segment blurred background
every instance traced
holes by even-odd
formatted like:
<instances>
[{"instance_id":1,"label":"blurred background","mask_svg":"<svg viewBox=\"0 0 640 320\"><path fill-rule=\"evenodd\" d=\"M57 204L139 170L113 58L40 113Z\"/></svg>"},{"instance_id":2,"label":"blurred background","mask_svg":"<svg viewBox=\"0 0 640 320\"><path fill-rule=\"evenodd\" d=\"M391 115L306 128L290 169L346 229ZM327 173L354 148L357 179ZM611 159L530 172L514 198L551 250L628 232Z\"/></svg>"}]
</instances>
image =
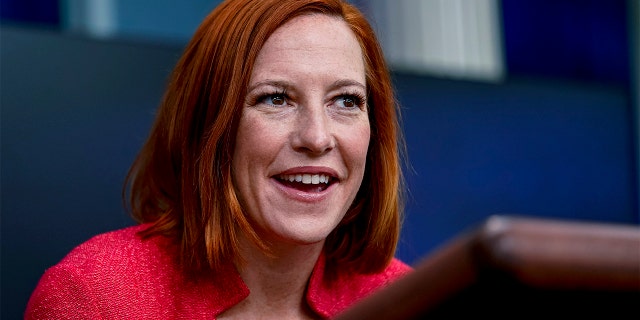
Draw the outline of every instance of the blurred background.
<instances>
[{"instance_id":1,"label":"blurred background","mask_svg":"<svg viewBox=\"0 0 640 320\"><path fill-rule=\"evenodd\" d=\"M408 150L405 172L408 189L405 220L398 256L412 265L460 233L472 229L491 215L500 214L639 225L639 198L640 4L638 0L353 0L372 20L392 69ZM198 23L221 1L188 0L0 0L1 192L1 318L21 319L27 300L44 270L62 259L68 251L93 235L134 224L121 203L121 187L128 169L149 130L169 74Z\"/></svg>"}]
</instances>

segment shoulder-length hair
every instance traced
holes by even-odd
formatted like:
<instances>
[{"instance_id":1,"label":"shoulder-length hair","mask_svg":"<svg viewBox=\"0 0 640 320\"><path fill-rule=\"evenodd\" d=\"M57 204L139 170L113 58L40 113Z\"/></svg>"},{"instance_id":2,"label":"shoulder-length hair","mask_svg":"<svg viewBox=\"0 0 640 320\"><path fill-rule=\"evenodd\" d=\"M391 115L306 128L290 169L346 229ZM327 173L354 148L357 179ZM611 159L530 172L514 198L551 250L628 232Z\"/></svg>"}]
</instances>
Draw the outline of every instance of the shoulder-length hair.
<instances>
[{"instance_id":1,"label":"shoulder-length hair","mask_svg":"<svg viewBox=\"0 0 640 320\"><path fill-rule=\"evenodd\" d=\"M364 179L356 198L340 224L328 237L324 248L328 267L334 266L360 273L374 273L382 270L394 256L400 232L403 188L399 154L403 147L398 121L398 112L390 78L380 46L370 25L356 8L340 0L226 0L207 16L195 33L173 71L149 137L128 173L123 193L134 217L139 222L152 224L142 233L144 237L163 235L173 238L179 245L179 259L188 271L198 273L215 269L227 261L239 259L238 238L241 232L267 252L268 248L259 238L243 211L231 178L232 157L238 123L255 60L266 39L279 27L295 17L306 14L325 14L343 19L355 34L362 49L365 66L371 134Z\"/></svg>"}]
</instances>

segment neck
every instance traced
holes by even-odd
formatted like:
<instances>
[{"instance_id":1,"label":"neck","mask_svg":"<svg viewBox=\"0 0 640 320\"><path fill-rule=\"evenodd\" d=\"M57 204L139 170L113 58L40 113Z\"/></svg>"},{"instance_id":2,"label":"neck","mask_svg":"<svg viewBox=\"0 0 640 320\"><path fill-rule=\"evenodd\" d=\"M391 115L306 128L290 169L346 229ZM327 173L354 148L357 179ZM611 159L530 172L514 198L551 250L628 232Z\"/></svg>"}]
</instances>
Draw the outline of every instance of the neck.
<instances>
[{"instance_id":1,"label":"neck","mask_svg":"<svg viewBox=\"0 0 640 320\"><path fill-rule=\"evenodd\" d=\"M267 313L282 316L288 314L299 317L310 314L305 298L307 285L312 272L322 250L324 242L309 244L270 244L271 255L266 254L260 250L249 240L243 239L241 247L243 259L245 263L238 268L241 276L251 293L239 306L243 309L259 311L263 316Z\"/></svg>"}]
</instances>

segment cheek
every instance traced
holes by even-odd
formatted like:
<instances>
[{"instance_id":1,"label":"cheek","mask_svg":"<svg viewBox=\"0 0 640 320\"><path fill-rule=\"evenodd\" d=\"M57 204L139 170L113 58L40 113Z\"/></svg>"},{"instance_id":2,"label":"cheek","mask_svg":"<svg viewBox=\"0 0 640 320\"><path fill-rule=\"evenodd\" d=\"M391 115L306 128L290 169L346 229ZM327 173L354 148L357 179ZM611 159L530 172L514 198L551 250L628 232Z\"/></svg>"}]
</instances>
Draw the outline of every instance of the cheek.
<instances>
[{"instance_id":1,"label":"cheek","mask_svg":"<svg viewBox=\"0 0 640 320\"><path fill-rule=\"evenodd\" d=\"M259 158L262 151L260 148L261 144L257 137L261 137L260 128L259 123L257 123L245 115L242 115L237 131L235 146L232 162L233 172L236 182L247 180L251 163L256 161L256 158Z\"/></svg>"},{"instance_id":2,"label":"cheek","mask_svg":"<svg viewBox=\"0 0 640 320\"><path fill-rule=\"evenodd\" d=\"M265 125L259 121L249 113L245 112L241 117L238 127L236 135L235 147L233 151L232 164L232 177L237 195L243 208L251 213L252 204L250 200L256 197L255 184L250 182L255 181L260 177L264 175L264 165L269 162L267 160L268 155L269 145L265 142L271 140L266 135Z\"/></svg>"},{"instance_id":3,"label":"cheek","mask_svg":"<svg viewBox=\"0 0 640 320\"><path fill-rule=\"evenodd\" d=\"M248 147L250 145L253 143L251 138L252 136L250 132L249 127L246 122L246 118L242 117L238 126L236 137L235 146L232 161L232 166L234 169L234 173L238 170L242 163L246 160Z\"/></svg>"},{"instance_id":4,"label":"cheek","mask_svg":"<svg viewBox=\"0 0 640 320\"><path fill-rule=\"evenodd\" d=\"M241 117L237 131L236 142L236 148L234 152L234 158L243 159L251 156L259 151L257 148L261 146L260 140L264 140L263 136L267 133L264 127L265 127L257 118L252 116L250 112L245 112Z\"/></svg>"},{"instance_id":5,"label":"cheek","mask_svg":"<svg viewBox=\"0 0 640 320\"><path fill-rule=\"evenodd\" d=\"M346 151L351 161L353 166L357 167L363 171L366 162L367 156L370 140L370 130L368 122L365 123L356 130L351 130L348 139L344 142L346 142Z\"/></svg>"},{"instance_id":6,"label":"cheek","mask_svg":"<svg viewBox=\"0 0 640 320\"><path fill-rule=\"evenodd\" d=\"M238 128L232 165L235 169L243 172L247 172L253 169L260 168L268 164L275 156L279 150L283 139L283 134L277 130L278 126L275 126L270 122L250 112L245 112L242 116Z\"/></svg>"}]
</instances>

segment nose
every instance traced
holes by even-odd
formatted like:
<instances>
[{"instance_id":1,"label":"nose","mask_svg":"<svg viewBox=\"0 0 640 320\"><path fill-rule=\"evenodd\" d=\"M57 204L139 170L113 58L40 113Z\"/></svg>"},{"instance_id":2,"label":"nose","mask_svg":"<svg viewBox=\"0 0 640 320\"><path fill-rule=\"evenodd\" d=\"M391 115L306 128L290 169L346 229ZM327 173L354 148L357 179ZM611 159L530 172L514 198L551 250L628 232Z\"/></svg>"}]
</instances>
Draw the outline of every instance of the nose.
<instances>
[{"instance_id":1,"label":"nose","mask_svg":"<svg viewBox=\"0 0 640 320\"><path fill-rule=\"evenodd\" d=\"M329 151L335 147L335 139L330 128L330 120L323 105L312 108L307 108L297 116L296 125L296 129L292 136L292 145L295 151L316 155L322 155Z\"/></svg>"}]
</instances>

